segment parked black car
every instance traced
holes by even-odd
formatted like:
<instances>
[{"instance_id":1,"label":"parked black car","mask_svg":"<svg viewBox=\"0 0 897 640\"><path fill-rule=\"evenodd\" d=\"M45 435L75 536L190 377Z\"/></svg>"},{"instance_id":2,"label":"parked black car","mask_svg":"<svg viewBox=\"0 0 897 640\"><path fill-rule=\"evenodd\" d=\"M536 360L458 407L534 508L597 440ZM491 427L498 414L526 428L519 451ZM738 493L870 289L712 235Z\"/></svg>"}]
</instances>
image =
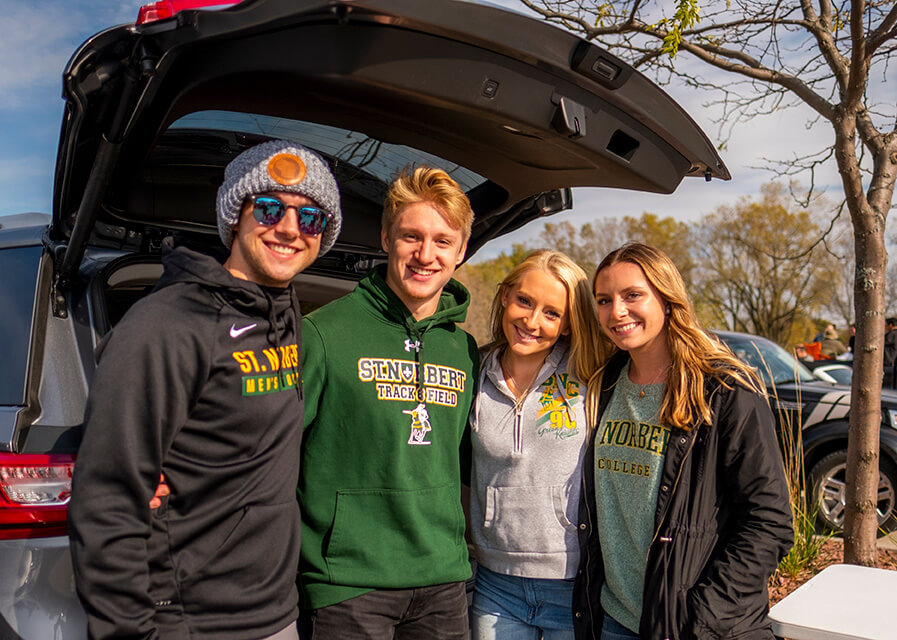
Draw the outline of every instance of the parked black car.
<instances>
[{"instance_id":1,"label":"parked black car","mask_svg":"<svg viewBox=\"0 0 897 640\"><path fill-rule=\"evenodd\" d=\"M378 238L381 203L389 180L408 163L430 163L446 169L466 189L476 214L469 254L494 237L571 206L570 187L578 184L671 193L685 176L729 178L713 146L686 113L661 90L607 51L546 23L493 7L447 0L252 0L218 11L194 10L203 0L165 0L143 8L137 23L108 29L92 37L76 51L63 73L65 107L56 166L52 213L0 217L0 334L5 345L0 370L0 638L84 638L85 619L74 592L66 531L66 509L86 399L95 368L94 347L133 302L151 290L161 271L159 247L166 236L217 246L214 197L226 164L243 149L269 138L290 138L315 149L331 163L342 193L343 231L335 247L297 280L297 289L306 308L350 291L357 279L383 256Z\"/></svg>"},{"instance_id":2,"label":"parked black car","mask_svg":"<svg viewBox=\"0 0 897 640\"><path fill-rule=\"evenodd\" d=\"M853 370L850 361L824 360L818 360L820 361L806 362L801 363L806 366L817 379L826 382L832 382L849 386L852 384Z\"/></svg>"},{"instance_id":3,"label":"parked black car","mask_svg":"<svg viewBox=\"0 0 897 640\"><path fill-rule=\"evenodd\" d=\"M817 522L822 530L839 531L843 524L845 503L847 446L851 389L849 385L826 382L814 376L811 371L784 349L767 339L749 334L721 331L715 332L739 358L754 367L765 383L780 429L800 425L804 450L804 467L807 473L807 485L817 509ZM880 529L885 532L897 530L897 505L894 500L897 489L897 392L883 388L882 399L879 470L880 474L877 502L877 516Z\"/></svg>"}]
</instances>

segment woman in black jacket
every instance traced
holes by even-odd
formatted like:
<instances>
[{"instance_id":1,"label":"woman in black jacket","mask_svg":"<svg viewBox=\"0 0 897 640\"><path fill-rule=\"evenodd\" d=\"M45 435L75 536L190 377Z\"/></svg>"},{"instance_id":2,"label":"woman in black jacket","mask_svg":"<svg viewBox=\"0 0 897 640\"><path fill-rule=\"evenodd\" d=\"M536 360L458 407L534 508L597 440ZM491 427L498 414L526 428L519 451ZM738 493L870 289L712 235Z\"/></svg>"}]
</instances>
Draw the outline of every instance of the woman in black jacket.
<instances>
[{"instance_id":1,"label":"woman in black jacket","mask_svg":"<svg viewBox=\"0 0 897 640\"><path fill-rule=\"evenodd\" d=\"M580 533L581 559L574 592L574 621L578 640L729 638L770 640L774 637L766 617L768 609L767 580L793 542L792 513L771 411L756 375L717 340L701 330L677 268L663 252L643 244L628 244L608 255L598 267L593 282L602 334L598 344L600 368L589 384L589 415L593 428L584 462Z\"/></svg>"}]
</instances>

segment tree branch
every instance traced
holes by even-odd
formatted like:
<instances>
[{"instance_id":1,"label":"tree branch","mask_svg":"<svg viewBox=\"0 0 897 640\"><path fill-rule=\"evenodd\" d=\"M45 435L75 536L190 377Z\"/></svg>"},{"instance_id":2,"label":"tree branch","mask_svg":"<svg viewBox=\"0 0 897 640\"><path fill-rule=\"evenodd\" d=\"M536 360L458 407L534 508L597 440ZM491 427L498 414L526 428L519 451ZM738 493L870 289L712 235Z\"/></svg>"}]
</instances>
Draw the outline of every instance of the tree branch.
<instances>
[{"instance_id":1,"label":"tree branch","mask_svg":"<svg viewBox=\"0 0 897 640\"><path fill-rule=\"evenodd\" d=\"M838 83L842 93L846 91L848 86L850 77L849 70L849 60L840 54L832 34L831 24L824 20L820 20L816 15L810 0L800 0L801 8L805 18L811 26L807 29L814 37L821 52Z\"/></svg>"},{"instance_id":2,"label":"tree branch","mask_svg":"<svg viewBox=\"0 0 897 640\"><path fill-rule=\"evenodd\" d=\"M832 120L835 116L834 106L799 79L793 76L767 68L757 61L753 61L754 66L732 62L727 59L730 52L737 59L748 56L716 47L705 45L696 45L684 39L680 47L706 62L720 69L736 73L750 78L783 86L794 93L812 108L828 120Z\"/></svg>"},{"instance_id":3,"label":"tree branch","mask_svg":"<svg viewBox=\"0 0 897 640\"><path fill-rule=\"evenodd\" d=\"M869 148L873 155L877 155L881 153L885 144L884 138L875 126L867 110L861 108L856 116L857 130L863 144Z\"/></svg>"},{"instance_id":4,"label":"tree branch","mask_svg":"<svg viewBox=\"0 0 897 640\"><path fill-rule=\"evenodd\" d=\"M897 4L895 4L879 26L868 36L866 46L867 52L867 56L871 57L885 41L892 39L897 37Z\"/></svg>"},{"instance_id":5,"label":"tree branch","mask_svg":"<svg viewBox=\"0 0 897 640\"><path fill-rule=\"evenodd\" d=\"M865 0L851 0L850 31L853 45L850 58L850 79L842 102L843 112L853 114L857 113L865 92L868 73L868 64L865 35L863 20L865 16Z\"/></svg>"}]
</instances>

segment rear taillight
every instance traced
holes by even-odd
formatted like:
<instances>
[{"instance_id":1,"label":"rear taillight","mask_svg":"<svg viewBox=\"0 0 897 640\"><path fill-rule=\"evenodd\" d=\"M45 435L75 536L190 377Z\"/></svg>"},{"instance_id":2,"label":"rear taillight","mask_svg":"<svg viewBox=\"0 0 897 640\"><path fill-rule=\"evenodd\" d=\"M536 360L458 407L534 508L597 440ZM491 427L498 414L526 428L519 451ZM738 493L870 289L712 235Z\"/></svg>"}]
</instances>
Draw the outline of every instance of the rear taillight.
<instances>
[{"instance_id":1,"label":"rear taillight","mask_svg":"<svg viewBox=\"0 0 897 640\"><path fill-rule=\"evenodd\" d=\"M74 456L50 454L22 454L0 453L0 539L30 538L63 535L67 534L67 507L71 494Z\"/></svg>"},{"instance_id":2,"label":"rear taillight","mask_svg":"<svg viewBox=\"0 0 897 640\"><path fill-rule=\"evenodd\" d=\"M214 7L225 7L234 5L239 3L239 0L228 1L226 0L161 0L144 5L140 8L136 24L140 25L170 18L174 16L181 11L192 9L200 9Z\"/></svg>"}]
</instances>

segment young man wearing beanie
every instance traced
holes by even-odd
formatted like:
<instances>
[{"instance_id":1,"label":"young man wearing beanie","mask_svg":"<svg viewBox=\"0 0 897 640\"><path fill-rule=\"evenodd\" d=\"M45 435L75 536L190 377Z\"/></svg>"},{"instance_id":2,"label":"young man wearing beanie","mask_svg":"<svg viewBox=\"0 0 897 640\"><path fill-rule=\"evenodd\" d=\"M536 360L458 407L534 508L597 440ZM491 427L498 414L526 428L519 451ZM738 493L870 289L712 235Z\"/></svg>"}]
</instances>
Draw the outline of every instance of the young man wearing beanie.
<instances>
[{"instance_id":1,"label":"young man wearing beanie","mask_svg":"<svg viewBox=\"0 0 897 640\"><path fill-rule=\"evenodd\" d=\"M300 543L300 522L293 490L297 478L303 404L299 358L299 309L289 282L334 244L342 221L337 184L325 161L308 149L287 141L270 141L244 151L228 165L217 198L218 231L230 254L224 262L184 246L167 245L163 257L164 272L153 292L135 304L100 345L98 365L87 406L83 438L74 472L69 524L76 587L86 610L90 638L232 639L297 638L295 570ZM159 508L149 509L161 473L172 489Z\"/></svg>"},{"instance_id":2,"label":"young man wearing beanie","mask_svg":"<svg viewBox=\"0 0 897 640\"><path fill-rule=\"evenodd\" d=\"M464 257L474 215L466 195L444 170L420 168L393 181L383 208L381 242L389 261L366 276L352 293L310 314L302 323L306 427L300 469L299 498L303 521L303 542L299 560L302 602L301 635L308 640L400 639L464 640L468 639L467 606L464 582L470 575L460 498L461 466L469 456L462 448L476 377L477 348L474 339L456 326L466 315L470 294L451 276Z\"/></svg>"}]
</instances>

